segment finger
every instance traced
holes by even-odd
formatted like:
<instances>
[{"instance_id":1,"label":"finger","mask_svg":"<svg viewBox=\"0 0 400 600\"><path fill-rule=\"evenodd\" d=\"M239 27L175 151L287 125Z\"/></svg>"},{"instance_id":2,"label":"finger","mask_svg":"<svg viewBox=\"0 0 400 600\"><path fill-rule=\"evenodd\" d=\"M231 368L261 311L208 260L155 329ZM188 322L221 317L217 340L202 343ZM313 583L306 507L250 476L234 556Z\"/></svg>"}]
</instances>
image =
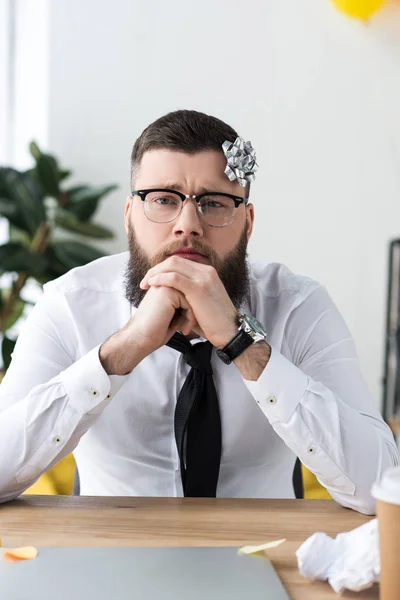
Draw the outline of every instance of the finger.
<instances>
[{"instance_id":1,"label":"finger","mask_svg":"<svg viewBox=\"0 0 400 600\"><path fill-rule=\"evenodd\" d=\"M169 331L171 335L177 331L181 331L183 335L188 335L193 329L197 324L193 311L190 309L175 317L172 321L170 326Z\"/></svg>"},{"instance_id":2,"label":"finger","mask_svg":"<svg viewBox=\"0 0 400 600\"><path fill-rule=\"evenodd\" d=\"M195 333L200 337L206 338L206 336L205 334L198 324L197 320L196 323L192 328L192 331Z\"/></svg>"},{"instance_id":3,"label":"finger","mask_svg":"<svg viewBox=\"0 0 400 600\"><path fill-rule=\"evenodd\" d=\"M198 326L196 318L192 309L188 309L183 316L184 317L184 321L181 326L181 330L184 335L188 335L196 326Z\"/></svg>"},{"instance_id":4,"label":"finger","mask_svg":"<svg viewBox=\"0 0 400 600\"><path fill-rule=\"evenodd\" d=\"M171 287L151 286L146 296L151 293L154 293L156 298L165 305L171 303L175 310L179 310L183 309L185 310L190 308L190 304L184 294L178 290Z\"/></svg>"},{"instance_id":5,"label":"finger","mask_svg":"<svg viewBox=\"0 0 400 600\"><path fill-rule=\"evenodd\" d=\"M183 328L185 331L191 331L194 327L198 326L196 318L192 309L189 307L188 309L177 312L174 318L177 322L179 319L179 325L180 329L184 333Z\"/></svg>"},{"instance_id":6,"label":"finger","mask_svg":"<svg viewBox=\"0 0 400 600\"><path fill-rule=\"evenodd\" d=\"M175 256L167 259L151 268L142 280L139 286L143 289L146 289L149 278L157 274L167 272L177 272L189 278L194 278L197 276L201 276L208 271L211 267L208 265L180 257Z\"/></svg>"},{"instance_id":7,"label":"finger","mask_svg":"<svg viewBox=\"0 0 400 600\"><path fill-rule=\"evenodd\" d=\"M185 296L190 293L193 288L193 281L187 277L175 272L168 272L166 273L161 273L154 275L148 279L147 284L150 287L165 287L172 288L180 292Z\"/></svg>"},{"instance_id":8,"label":"finger","mask_svg":"<svg viewBox=\"0 0 400 600\"><path fill-rule=\"evenodd\" d=\"M184 324L184 318L181 314L180 316L174 317L169 326L167 334L169 338L177 331L181 331Z\"/></svg>"}]
</instances>

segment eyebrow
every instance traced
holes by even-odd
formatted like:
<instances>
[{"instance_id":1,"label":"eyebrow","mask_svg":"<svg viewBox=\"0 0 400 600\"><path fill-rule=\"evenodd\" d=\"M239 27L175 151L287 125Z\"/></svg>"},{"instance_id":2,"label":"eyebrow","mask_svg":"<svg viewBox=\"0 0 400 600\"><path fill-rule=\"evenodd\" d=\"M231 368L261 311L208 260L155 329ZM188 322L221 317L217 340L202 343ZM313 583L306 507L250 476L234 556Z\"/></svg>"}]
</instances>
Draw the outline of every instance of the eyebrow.
<instances>
[{"instance_id":1,"label":"eyebrow","mask_svg":"<svg viewBox=\"0 0 400 600\"><path fill-rule=\"evenodd\" d=\"M176 182L168 182L166 183L158 186L153 186L151 187L157 188L159 187L168 189L180 191L181 185ZM207 193L211 191L213 191L213 189L211 186L209 189L205 187L200 187L198 192L196 193Z\"/></svg>"}]
</instances>

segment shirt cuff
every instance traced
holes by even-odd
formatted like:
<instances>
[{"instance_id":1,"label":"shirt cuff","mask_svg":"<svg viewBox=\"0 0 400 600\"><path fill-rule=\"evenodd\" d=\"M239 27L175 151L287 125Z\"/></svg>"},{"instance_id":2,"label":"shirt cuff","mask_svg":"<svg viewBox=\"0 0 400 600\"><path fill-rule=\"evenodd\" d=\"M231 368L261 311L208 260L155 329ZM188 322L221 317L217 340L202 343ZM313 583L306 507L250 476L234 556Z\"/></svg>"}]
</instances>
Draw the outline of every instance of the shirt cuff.
<instances>
[{"instance_id":1,"label":"shirt cuff","mask_svg":"<svg viewBox=\"0 0 400 600\"><path fill-rule=\"evenodd\" d=\"M129 375L118 376L116 375L109 376L105 371L100 361L99 354L100 345L98 345L60 374L60 379L68 396L70 405L79 413L83 415L89 413L94 414L103 410L105 400L109 401L118 391L127 379Z\"/></svg>"},{"instance_id":2,"label":"shirt cuff","mask_svg":"<svg viewBox=\"0 0 400 600\"><path fill-rule=\"evenodd\" d=\"M257 381L243 380L252 395L263 412L269 420L271 424L281 422L288 420L301 401L307 389L309 378L299 368L295 366L281 354L275 348L271 347L271 355L267 365Z\"/></svg>"}]
</instances>

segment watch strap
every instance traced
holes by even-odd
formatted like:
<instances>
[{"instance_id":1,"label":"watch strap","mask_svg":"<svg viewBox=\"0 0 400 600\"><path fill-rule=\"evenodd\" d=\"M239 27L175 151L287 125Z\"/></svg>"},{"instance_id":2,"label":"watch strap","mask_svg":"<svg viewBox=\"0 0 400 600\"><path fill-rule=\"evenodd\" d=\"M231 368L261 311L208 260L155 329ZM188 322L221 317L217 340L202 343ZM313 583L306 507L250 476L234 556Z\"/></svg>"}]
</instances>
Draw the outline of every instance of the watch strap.
<instances>
[{"instance_id":1,"label":"watch strap","mask_svg":"<svg viewBox=\"0 0 400 600\"><path fill-rule=\"evenodd\" d=\"M252 336L244 331L245 330L240 329L233 339L221 350L217 350L217 354L222 361L226 364L230 364L234 360L241 354L250 346L254 343Z\"/></svg>"}]
</instances>

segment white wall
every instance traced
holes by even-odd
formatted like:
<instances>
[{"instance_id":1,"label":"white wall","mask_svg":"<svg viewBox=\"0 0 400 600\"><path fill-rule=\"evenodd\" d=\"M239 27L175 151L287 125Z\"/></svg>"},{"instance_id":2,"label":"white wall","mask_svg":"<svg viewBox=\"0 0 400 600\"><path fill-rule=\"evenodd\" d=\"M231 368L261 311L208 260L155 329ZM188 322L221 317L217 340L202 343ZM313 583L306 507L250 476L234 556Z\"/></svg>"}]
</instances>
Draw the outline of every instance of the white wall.
<instances>
[{"instance_id":1,"label":"white wall","mask_svg":"<svg viewBox=\"0 0 400 600\"><path fill-rule=\"evenodd\" d=\"M14 19L15 23L14 42L14 73L12 94L13 98L13 111L11 145L11 161L14 166L21 169L30 167L32 163L32 158L29 151L29 142L33 139L45 147L48 140L49 110L49 87L48 89L50 52L49 45L49 0L13 0Z\"/></svg>"},{"instance_id":2,"label":"white wall","mask_svg":"<svg viewBox=\"0 0 400 600\"><path fill-rule=\"evenodd\" d=\"M10 141L11 137L10 133L12 116L11 106L12 100L10 92L11 68L10 51L12 47L11 29L12 17L9 4L7 0L0 0L0 132L3 132L0 136L0 164L5 164L10 158Z\"/></svg>"},{"instance_id":3,"label":"white wall","mask_svg":"<svg viewBox=\"0 0 400 600\"><path fill-rule=\"evenodd\" d=\"M122 222L124 199L129 187L129 156L133 142L147 124L167 111L179 108L193 108L214 114L230 123L255 145L261 167L253 191L257 223L250 249L254 257L286 263L293 270L313 277L325 283L346 319L357 343L364 374L378 403L381 395L380 378L382 374L387 241L400 233L400 5L387 7L367 27L338 13L329 0L202 0L196 3L185 0L116 0L109 2L94 0L54 0L50 3L50 54L48 146L75 170L76 178L94 183L119 182L120 190L103 206L98 218L114 227L119 237L106 247L111 251L125 250L125 237Z\"/></svg>"}]
</instances>

